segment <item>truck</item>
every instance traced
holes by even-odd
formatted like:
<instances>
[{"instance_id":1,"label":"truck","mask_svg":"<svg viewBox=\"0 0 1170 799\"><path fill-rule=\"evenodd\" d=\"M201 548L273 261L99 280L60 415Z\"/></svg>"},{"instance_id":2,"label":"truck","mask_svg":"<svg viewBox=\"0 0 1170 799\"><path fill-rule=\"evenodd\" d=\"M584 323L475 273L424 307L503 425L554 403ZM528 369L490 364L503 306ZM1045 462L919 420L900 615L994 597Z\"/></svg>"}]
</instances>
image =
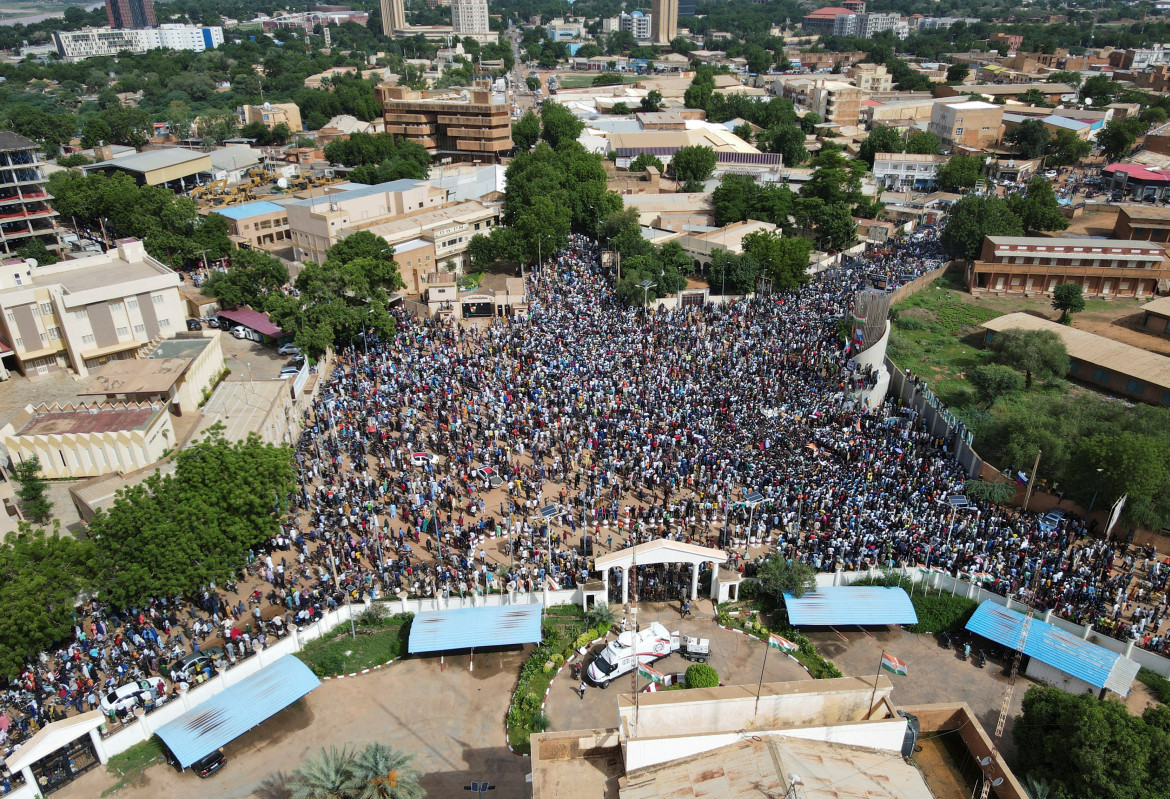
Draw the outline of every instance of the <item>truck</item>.
<instances>
[{"instance_id":1,"label":"truck","mask_svg":"<svg viewBox=\"0 0 1170 799\"><path fill-rule=\"evenodd\" d=\"M678 632L669 632L660 622L652 622L644 630L621 632L615 640L606 645L603 651L595 657L585 673L589 681L603 689L615 679L635 669L638 663L650 664L680 649L680 637Z\"/></svg>"}]
</instances>

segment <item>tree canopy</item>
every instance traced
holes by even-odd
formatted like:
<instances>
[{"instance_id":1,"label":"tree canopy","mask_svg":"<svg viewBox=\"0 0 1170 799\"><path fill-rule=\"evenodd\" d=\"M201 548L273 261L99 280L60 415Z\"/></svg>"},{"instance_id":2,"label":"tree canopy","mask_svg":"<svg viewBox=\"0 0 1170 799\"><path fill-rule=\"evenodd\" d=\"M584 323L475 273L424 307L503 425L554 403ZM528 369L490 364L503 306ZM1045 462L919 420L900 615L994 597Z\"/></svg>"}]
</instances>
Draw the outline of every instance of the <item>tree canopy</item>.
<instances>
[{"instance_id":1,"label":"tree canopy","mask_svg":"<svg viewBox=\"0 0 1170 799\"><path fill-rule=\"evenodd\" d=\"M1069 282L1057 286L1053 292L1052 308L1062 311L1060 319L1061 324L1070 324L1072 315L1083 310L1085 306L1082 286L1078 283Z\"/></svg>"},{"instance_id":2,"label":"tree canopy","mask_svg":"<svg viewBox=\"0 0 1170 799\"><path fill-rule=\"evenodd\" d=\"M816 573L812 567L798 560L789 560L777 554L773 554L759 568L757 576L760 581L760 591L765 595L770 597L778 603L782 601L784 593L792 594L796 598L800 598L807 592L815 589Z\"/></svg>"},{"instance_id":3,"label":"tree canopy","mask_svg":"<svg viewBox=\"0 0 1170 799\"><path fill-rule=\"evenodd\" d=\"M1018 328L1010 328L997 333L993 341L993 347L998 361L1005 366L1023 372L1025 376L1025 387L1031 389L1034 377L1045 381L1063 378L1068 369L1068 351L1060 337L1050 330L1026 330Z\"/></svg>"},{"instance_id":4,"label":"tree canopy","mask_svg":"<svg viewBox=\"0 0 1170 799\"><path fill-rule=\"evenodd\" d=\"M986 197L971 195L963 198L952 205L940 238L944 250L950 257L972 260L979 255L985 236L1021 236L1025 232L1020 219L1012 210L1007 201L997 197Z\"/></svg>"},{"instance_id":5,"label":"tree canopy","mask_svg":"<svg viewBox=\"0 0 1170 799\"><path fill-rule=\"evenodd\" d=\"M1007 199L1010 210L1018 216L1025 231L1059 231L1068 227L1069 221L1062 213L1050 181L1045 178L1038 176L1029 180L1025 193L1012 195Z\"/></svg>"}]
</instances>

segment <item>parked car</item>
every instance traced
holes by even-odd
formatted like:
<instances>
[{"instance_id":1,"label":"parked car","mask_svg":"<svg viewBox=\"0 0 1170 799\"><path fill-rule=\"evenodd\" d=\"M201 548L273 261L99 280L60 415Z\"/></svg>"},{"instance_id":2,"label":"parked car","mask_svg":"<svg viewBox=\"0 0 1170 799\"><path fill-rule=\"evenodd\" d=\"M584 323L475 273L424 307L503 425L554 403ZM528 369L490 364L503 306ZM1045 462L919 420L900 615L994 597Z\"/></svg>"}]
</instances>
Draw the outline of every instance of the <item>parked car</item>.
<instances>
[{"instance_id":1,"label":"parked car","mask_svg":"<svg viewBox=\"0 0 1170 799\"><path fill-rule=\"evenodd\" d=\"M211 317L206 320L206 322L209 328L220 329L221 325L218 317Z\"/></svg>"},{"instance_id":2,"label":"parked car","mask_svg":"<svg viewBox=\"0 0 1170 799\"><path fill-rule=\"evenodd\" d=\"M222 749L216 750L191 764L190 768L201 778L207 778L221 770L226 762ZM179 769L179 762L167 748L165 751L167 762Z\"/></svg>"},{"instance_id":3,"label":"parked car","mask_svg":"<svg viewBox=\"0 0 1170 799\"><path fill-rule=\"evenodd\" d=\"M226 666L225 654L222 647L211 647L189 654L180 659L171 667L170 672L175 681L191 681L194 676L206 666L213 665L218 669Z\"/></svg>"},{"instance_id":4,"label":"parked car","mask_svg":"<svg viewBox=\"0 0 1170 799\"><path fill-rule=\"evenodd\" d=\"M1042 530L1046 532L1056 529L1064 518L1065 512L1059 509L1055 509L1044 514L1039 518L1038 522Z\"/></svg>"},{"instance_id":5,"label":"parked car","mask_svg":"<svg viewBox=\"0 0 1170 799\"><path fill-rule=\"evenodd\" d=\"M427 464L436 464L439 460L436 455L425 452L415 452L411 454L411 462L412 466L424 466Z\"/></svg>"},{"instance_id":6,"label":"parked car","mask_svg":"<svg viewBox=\"0 0 1170 799\"><path fill-rule=\"evenodd\" d=\"M138 680L119 686L103 695L100 702L101 709L106 714L115 711L129 710L138 705L156 701L166 695L166 681L160 677L152 677L147 679Z\"/></svg>"},{"instance_id":7,"label":"parked car","mask_svg":"<svg viewBox=\"0 0 1170 799\"><path fill-rule=\"evenodd\" d=\"M201 320L192 318L187 320L186 323L187 329L190 331L197 331L202 330L202 324Z\"/></svg>"},{"instance_id":8,"label":"parked car","mask_svg":"<svg viewBox=\"0 0 1170 799\"><path fill-rule=\"evenodd\" d=\"M290 343L287 343L280 346L277 351L280 355L301 355L301 349L294 344Z\"/></svg>"},{"instance_id":9,"label":"parked car","mask_svg":"<svg viewBox=\"0 0 1170 799\"><path fill-rule=\"evenodd\" d=\"M293 364L286 364L281 368L280 375L281 378L286 378L295 376L300 372L301 368L300 366Z\"/></svg>"},{"instance_id":10,"label":"parked car","mask_svg":"<svg viewBox=\"0 0 1170 799\"><path fill-rule=\"evenodd\" d=\"M1053 179L1057 178L1058 174L1057 170L1049 169L1044 172L1044 177L1049 179Z\"/></svg>"}]
</instances>

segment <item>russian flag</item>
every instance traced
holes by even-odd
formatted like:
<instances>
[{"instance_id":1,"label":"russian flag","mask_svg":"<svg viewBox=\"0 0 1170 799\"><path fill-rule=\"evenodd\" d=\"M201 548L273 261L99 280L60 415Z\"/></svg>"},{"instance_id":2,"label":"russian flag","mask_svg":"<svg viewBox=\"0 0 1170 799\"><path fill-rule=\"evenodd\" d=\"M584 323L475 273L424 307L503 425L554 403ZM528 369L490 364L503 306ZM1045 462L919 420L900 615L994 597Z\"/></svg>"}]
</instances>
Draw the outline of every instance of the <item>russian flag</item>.
<instances>
[{"instance_id":1,"label":"russian flag","mask_svg":"<svg viewBox=\"0 0 1170 799\"><path fill-rule=\"evenodd\" d=\"M1028 482L1028 479L1024 472L1018 470L1016 478L1018 484L1026 486Z\"/></svg>"}]
</instances>

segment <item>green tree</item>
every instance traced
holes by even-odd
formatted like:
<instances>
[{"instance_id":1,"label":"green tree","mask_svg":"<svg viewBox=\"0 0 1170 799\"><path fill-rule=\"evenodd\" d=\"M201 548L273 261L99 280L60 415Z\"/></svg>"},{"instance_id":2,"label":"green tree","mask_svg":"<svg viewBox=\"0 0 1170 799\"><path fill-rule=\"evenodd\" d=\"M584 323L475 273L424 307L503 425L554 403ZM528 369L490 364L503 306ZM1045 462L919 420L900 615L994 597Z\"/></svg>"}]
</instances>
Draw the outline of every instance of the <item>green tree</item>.
<instances>
[{"instance_id":1,"label":"green tree","mask_svg":"<svg viewBox=\"0 0 1170 799\"><path fill-rule=\"evenodd\" d=\"M541 85L539 78L530 76L525 79L525 84L530 92L534 92L539 89L540 89Z\"/></svg>"},{"instance_id":2,"label":"green tree","mask_svg":"<svg viewBox=\"0 0 1170 799\"><path fill-rule=\"evenodd\" d=\"M941 145L938 139L934 134L927 131L916 131L907 137L905 148L906 152L915 154L938 155L941 151Z\"/></svg>"},{"instance_id":3,"label":"green tree","mask_svg":"<svg viewBox=\"0 0 1170 799\"><path fill-rule=\"evenodd\" d=\"M645 171L647 167L654 167L660 174L664 172L665 168L661 160L655 155L648 153L640 153L630 164L629 171L634 172L638 172Z\"/></svg>"},{"instance_id":4,"label":"green tree","mask_svg":"<svg viewBox=\"0 0 1170 799\"><path fill-rule=\"evenodd\" d=\"M816 573L814 569L801 561L786 559L777 554L772 554L759 568L757 576L760 581L760 591L778 604L783 600L784 594L790 594L795 598L800 598L806 593L816 588Z\"/></svg>"},{"instance_id":5,"label":"green tree","mask_svg":"<svg viewBox=\"0 0 1170 799\"><path fill-rule=\"evenodd\" d=\"M728 173L721 177L719 185L713 192L711 198L716 225L720 227L747 219L751 208L755 205L760 189L753 176Z\"/></svg>"},{"instance_id":6,"label":"green tree","mask_svg":"<svg viewBox=\"0 0 1170 799\"><path fill-rule=\"evenodd\" d=\"M788 291L807 283L810 278L807 272L810 256L813 250L813 243L805 237L782 237L779 233L771 231L755 231L744 237L743 243L744 251L750 254L758 263L762 271L772 279L772 289L778 291Z\"/></svg>"},{"instance_id":7,"label":"green tree","mask_svg":"<svg viewBox=\"0 0 1170 799\"><path fill-rule=\"evenodd\" d=\"M902 151L903 143L901 134L893 129L879 124L873 126L867 137L861 144L858 151L858 157L866 163L872 170L876 153L890 153Z\"/></svg>"},{"instance_id":8,"label":"green tree","mask_svg":"<svg viewBox=\"0 0 1170 799\"><path fill-rule=\"evenodd\" d=\"M759 136L759 146L766 151L781 154L785 166L797 166L808 160L808 152L805 147L806 135L799 125L782 125L778 124L762 131Z\"/></svg>"},{"instance_id":9,"label":"green tree","mask_svg":"<svg viewBox=\"0 0 1170 799\"><path fill-rule=\"evenodd\" d=\"M843 202L830 202L814 201L808 216L812 224L818 249L829 251L848 249L856 240L856 226L850 206ZM798 208L809 201L803 199L797 201Z\"/></svg>"},{"instance_id":10,"label":"green tree","mask_svg":"<svg viewBox=\"0 0 1170 799\"><path fill-rule=\"evenodd\" d=\"M592 86L599 86L620 85L624 83L623 78L618 74L610 72L605 72L594 77L592 81Z\"/></svg>"},{"instance_id":11,"label":"green tree","mask_svg":"<svg viewBox=\"0 0 1170 799\"><path fill-rule=\"evenodd\" d=\"M1067 373L1069 363L1067 349L1058 335L1048 330L1028 330L1013 328L997 332L993 341L997 361L1007 367L1024 372L1026 388L1031 389L1035 377L1045 381L1063 377Z\"/></svg>"},{"instance_id":12,"label":"green tree","mask_svg":"<svg viewBox=\"0 0 1170 799\"><path fill-rule=\"evenodd\" d=\"M661 93L656 89L651 89L646 96L641 99L640 104L640 110L643 112L657 112L661 107L663 100Z\"/></svg>"},{"instance_id":13,"label":"green tree","mask_svg":"<svg viewBox=\"0 0 1170 799\"><path fill-rule=\"evenodd\" d=\"M712 147L696 145L681 148L673 154L669 167L675 178L682 182L704 181L713 173L717 160L717 155Z\"/></svg>"},{"instance_id":14,"label":"green tree","mask_svg":"<svg viewBox=\"0 0 1170 799\"><path fill-rule=\"evenodd\" d=\"M426 793L419 784L421 773L408 765L414 756L379 743L372 743L353 755L346 767L346 799L422 799Z\"/></svg>"},{"instance_id":15,"label":"green tree","mask_svg":"<svg viewBox=\"0 0 1170 799\"><path fill-rule=\"evenodd\" d=\"M956 84L964 82L968 77L970 70L968 65L964 63L956 63L949 66L946 73L946 82L952 84Z\"/></svg>"},{"instance_id":16,"label":"green tree","mask_svg":"<svg viewBox=\"0 0 1170 799\"><path fill-rule=\"evenodd\" d=\"M541 119L542 125L541 138L548 143L554 149L558 149L563 142L575 141L584 129L584 123L580 120L568 109L564 106L551 100L547 100L541 104Z\"/></svg>"},{"instance_id":17,"label":"green tree","mask_svg":"<svg viewBox=\"0 0 1170 799\"><path fill-rule=\"evenodd\" d=\"M1050 141L1047 147L1048 157L1046 163L1050 166L1063 166L1075 164L1083 158L1089 155L1092 150L1092 143L1082 139L1073 132L1068 130L1061 130Z\"/></svg>"},{"instance_id":18,"label":"green tree","mask_svg":"<svg viewBox=\"0 0 1170 799\"><path fill-rule=\"evenodd\" d=\"M750 143L753 138L753 130L750 124L746 123L742 123L735 126L732 132L736 136L746 142Z\"/></svg>"},{"instance_id":19,"label":"green tree","mask_svg":"<svg viewBox=\"0 0 1170 799\"><path fill-rule=\"evenodd\" d=\"M712 688L719 686L719 676L717 670L705 663L694 663L687 667L684 677L684 684L687 689Z\"/></svg>"},{"instance_id":20,"label":"green tree","mask_svg":"<svg viewBox=\"0 0 1170 799\"><path fill-rule=\"evenodd\" d=\"M957 191L975 186L981 175L981 161L978 156L954 155L939 169L936 180L939 186L949 191Z\"/></svg>"},{"instance_id":21,"label":"green tree","mask_svg":"<svg viewBox=\"0 0 1170 799\"><path fill-rule=\"evenodd\" d=\"M1053 83L1062 83L1067 84L1073 87L1079 87L1083 79L1082 73L1074 71L1059 71L1049 74L1046 79L1046 82Z\"/></svg>"},{"instance_id":22,"label":"green tree","mask_svg":"<svg viewBox=\"0 0 1170 799\"><path fill-rule=\"evenodd\" d=\"M1050 138L1050 133L1040 120L1029 119L1008 131L1004 137L1005 142L1012 146L1020 156L1030 159L1037 158L1043 154Z\"/></svg>"},{"instance_id":23,"label":"green tree","mask_svg":"<svg viewBox=\"0 0 1170 799\"><path fill-rule=\"evenodd\" d=\"M624 102L619 101L613 104L611 111L612 115L627 115L631 113L630 107Z\"/></svg>"},{"instance_id":24,"label":"green tree","mask_svg":"<svg viewBox=\"0 0 1170 799\"><path fill-rule=\"evenodd\" d=\"M1001 397L1018 392L1024 388L1024 377L1010 367L998 364L981 364L968 370L966 374L967 380L971 383L980 399L990 407Z\"/></svg>"},{"instance_id":25,"label":"green tree","mask_svg":"<svg viewBox=\"0 0 1170 799\"><path fill-rule=\"evenodd\" d=\"M16 255L23 259L34 259L40 267L51 265L60 262L61 258L52 251L47 248L43 241L39 238L34 237L26 240L27 242L15 251Z\"/></svg>"},{"instance_id":26,"label":"green tree","mask_svg":"<svg viewBox=\"0 0 1170 799\"><path fill-rule=\"evenodd\" d=\"M1060 324L1071 324L1072 315L1084 311L1085 303L1082 287L1079 283L1069 283L1058 285L1053 292L1052 308L1061 311Z\"/></svg>"},{"instance_id":27,"label":"green tree","mask_svg":"<svg viewBox=\"0 0 1170 799\"><path fill-rule=\"evenodd\" d=\"M102 143L108 144L112 143L113 134L109 124L99 116L92 116L86 120L82 128L81 141L81 146L86 149L92 148Z\"/></svg>"},{"instance_id":28,"label":"green tree","mask_svg":"<svg viewBox=\"0 0 1170 799\"><path fill-rule=\"evenodd\" d=\"M750 254L737 255L721 248L715 248L711 254L711 261L707 274L708 283L712 294L745 295L754 291L760 269L758 264Z\"/></svg>"},{"instance_id":29,"label":"green tree","mask_svg":"<svg viewBox=\"0 0 1170 799\"><path fill-rule=\"evenodd\" d=\"M1095 107L1100 108L1114 102L1121 89L1120 85L1112 80L1107 75L1099 74L1087 79L1081 87L1080 92L1082 100L1090 102Z\"/></svg>"},{"instance_id":30,"label":"green tree","mask_svg":"<svg viewBox=\"0 0 1170 799\"><path fill-rule=\"evenodd\" d=\"M1105 156L1112 159L1121 158L1128 154L1140 134L1132 120L1123 119L1119 120L1115 119L1106 124L1098 135L1097 142Z\"/></svg>"},{"instance_id":31,"label":"green tree","mask_svg":"<svg viewBox=\"0 0 1170 799\"><path fill-rule=\"evenodd\" d=\"M291 775L285 786L289 789L290 799L349 799L352 795L350 766L354 755L347 745L340 750L335 747L324 749L315 757L307 757Z\"/></svg>"},{"instance_id":32,"label":"green tree","mask_svg":"<svg viewBox=\"0 0 1170 799\"><path fill-rule=\"evenodd\" d=\"M973 260L979 255L985 236L1021 236L1024 232L1020 219L1011 209L1005 200L995 197L966 196L952 206L939 240L949 257Z\"/></svg>"},{"instance_id":33,"label":"green tree","mask_svg":"<svg viewBox=\"0 0 1170 799\"><path fill-rule=\"evenodd\" d=\"M1068 227L1068 220L1061 211L1050 181L1037 175L1029 181L1025 194L1012 194L1008 200L1009 207L1020 219L1022 225L1026 231L1059 231Z\"/></svg>"},{"instance_id":34,"label":"green tree","mask_svg":"<svg viewBox=\"0 0 1170 799\"><path fill-rule=\"evenodd\" d=\"M74 607L79 595L95 586L94 546L91 540L59 535L21 522L16 533L10 533L0 544L0 674L13 679L41 653L71 638L75 618Z\"/></svg>"},{"instance_id":35,"label":"green tree","mask_svg":"<svg viewBox=\"0 0 1170 799\"><path fill-rule=\"evenodd\" d=\"M42 524L49 520L53 506L47 495L48 483L41 473L41 465L38 457L34 455L17 462L13 467L12 472L13 479L20 485L15 495L20 499L24 515L33 521Z\"/></svg>"},{"instance_id":36,"label":"green tree","mask_svg":"<svg viewBox=\"0 0 1170 799\"><path fill-rule=\"evenodd\" d=\"M224 109L206 112L197 120L196 127L198 136L215 145L221 145L225 140L233 138L238 134L239 125L237 116L233 111Z\"/></svg>"},{"instance_id":37,"label":"green tree","mask_svg":"<svg viewBox=\"0 0 1170 799\"><path fill-rule=\"evenodd\" d=\"M204 292L218 301L222 308L229 309L246 306L263 312L270 305L269 298L275 297L281 288L289 282L289 271L280 260L261 250L248 249L234 251L231 256L231 266L226 272L214 271L203 287Z\"/></svg>"},{"instance_id":38,"label":"green tree","mask_svg":"<svg viewBox=\"0 0 1170 799\"><path fill-rule=\"evenodd\" d=\"M1021 104L1043 108L1048 108L1053 107L1047 101L1047 95L1035 88L1031 88L1020 94L1017 99Z\"/></svg>"},{"instance_id":39,"label":"green tree","mask_svg":"<svg viewBox=\"0 0 1170 799\"><path fill-rule=\"evenodd\" d=\"M367 258L382 262L389 265L395 263L393 247L383 238L369 231L361 230L353 233L341 239L330 248L327 254L327 260L339 264L344 264L358 259Z\"/></svg>"},{"instance_id":40,"label":"green tree","mask_svg":"<svg viewBox=\"0 0 1170 799\"><path fill-rule=\"evenodd\" d=\"M532 109L528 109L519 120L512 125L512 138L517 149L521 151L529 151L540 138L541 127L540 120Z\"/></svg>"}]
</instances>

